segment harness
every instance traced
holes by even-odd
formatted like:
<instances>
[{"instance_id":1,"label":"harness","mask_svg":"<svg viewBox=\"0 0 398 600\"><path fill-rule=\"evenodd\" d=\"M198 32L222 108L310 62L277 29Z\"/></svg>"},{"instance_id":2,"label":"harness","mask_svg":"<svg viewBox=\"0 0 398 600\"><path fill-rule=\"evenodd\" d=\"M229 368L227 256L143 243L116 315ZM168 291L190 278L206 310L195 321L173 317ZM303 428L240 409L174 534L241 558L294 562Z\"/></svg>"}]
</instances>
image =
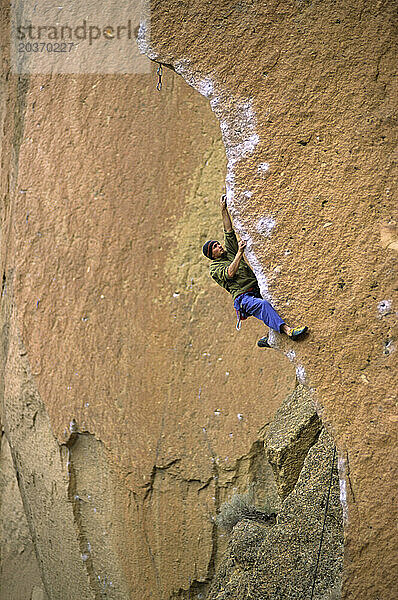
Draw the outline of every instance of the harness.
<instances>
[{"instance_id":1,"label":"harness","mask_svg":"<svg viewBox=\"0 0 398 600\"><path fill-rule=\"evenodd\" d=\"M240 307L240 301L238 304L238 309L235 305L235 310L237 315L237 319L236 326L237 331L240 331L241 327L241 321L245 320L251 316L245 313ZM245 291L241 293L235 298L234 305L238 299L245 294L249 293L257 297L261 297L260 291L257 285L252 287Z\"/></svg>"},{"instance_id":2,"label":"harness","mask_svg":"<svg viewBox=\"0 0 398 600\"><path fill-rule=\"evenodd\" d=\"M248 317L241 313L240 309L236 309L237 316L237 320L236 327L237 331L240 331L241 327L241 321L247 319Z\"/></svg>"}]
</instances>

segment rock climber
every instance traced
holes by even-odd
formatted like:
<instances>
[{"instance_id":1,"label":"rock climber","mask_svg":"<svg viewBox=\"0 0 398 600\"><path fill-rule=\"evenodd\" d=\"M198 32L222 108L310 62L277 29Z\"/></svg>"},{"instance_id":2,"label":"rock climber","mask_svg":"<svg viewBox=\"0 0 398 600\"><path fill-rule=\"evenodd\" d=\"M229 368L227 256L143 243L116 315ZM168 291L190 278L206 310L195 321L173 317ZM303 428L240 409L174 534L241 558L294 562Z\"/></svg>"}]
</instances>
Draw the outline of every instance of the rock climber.
<instances>
[{"instance_id":1,"label":"rock climber","mask_svg":"<svg viewBox=\"0 0 398 600\"><path fill-rule=\"evenodd\" d=\"M257 280L252 270L245 261L243 257L247 242L237 240L227 206L226 195L221 196L220 202L225 238L225 249L217 240L209 240L203 246L203 254L212 261L210 267L210 276L222 287L232 294L235 309L237 313L237 327L239 331L241 320L253 316L262 321L269 327L279 333L283 333L295 341L309 330L307 326L293 328L287 325L274 309L269 302L262 298ZM258 340L257 345L263 348L270 348L268 337L265 336Z\"/></svg>"}]
</instances>

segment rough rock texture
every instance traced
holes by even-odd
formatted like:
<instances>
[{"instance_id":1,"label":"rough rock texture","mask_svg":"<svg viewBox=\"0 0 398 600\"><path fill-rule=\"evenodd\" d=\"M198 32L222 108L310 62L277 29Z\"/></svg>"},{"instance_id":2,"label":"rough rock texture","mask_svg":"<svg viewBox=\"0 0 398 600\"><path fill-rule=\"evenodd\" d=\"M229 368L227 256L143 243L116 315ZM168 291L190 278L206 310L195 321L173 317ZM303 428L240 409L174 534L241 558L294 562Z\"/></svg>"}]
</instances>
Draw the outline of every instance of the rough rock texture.
<instances>
[{"instance_id":1,"label":"rough rock texture","mask_svg":"<svg viewBox=\"0 0 398 600\"><path fill-rule=\"evenodd\" d=\"M241 235L249 241L249 259L277 308L292 321L304 321L312 327L308 339L294 347L278 336L274 343L294 360L300 377L315 391L318 404L338 443L343 481L341 487L347 527L343 594L345 598L395 598L397 585L397 560L391 527L396 514L396 469L397 427L395 381L396 349L396 225L398 221L396 195L397 1L351 3L346 0L270 2L251 1L210 3L199 0L187 4L165 0L150 3L152 13L146 29L142 28L142 49L152 58L171 64L190 84L207 97L220 122L228 159L227 197Z\"/></svg>"},{"instance_id":2,"label":"rough rock texture","mask_svg":"<svg viewBox=\"0 0 398 600\"><path fill-rule=\"evenodd\" d=\"M1 467L0 476L0 544L1 552L0 575L0 600L14 600L18 598L27 598L35 600L47 600L40 574L35 553L18 487L18 483L8 442L3 434L1 438L0 463Z\"/></svg>"},{"instance_id":3,"label":"rough rock texture","mask_svg":"<svg viewBox=\"0 0 398 600\"><path fill-rule=\"evenodd\" d=\"M275 417L266 434L265 441L267 459L271 464L280 496L284 498L293 490L298 478L308 451L315 442L322 428L322 424L319 418L312 398L304 386L300 385L291 393L278 410Z\"/></svg>"},{"instance_id":4,"label":"rough rock texture","mask_svg":"<svg viewBox=\"0 0 398 600\"><path fill-rule=\"evenodd\" d=\"M211 587L208 598L212 600L237 600L243 598L261 600L270 600L275 598L292 599L311 597L315 569L324 520L325 508L329 487L334 446L329 435L324 429L318 441L309 452L295 488L283 504L277 518L277 524L269 526L244 519L234 527L227 552ZM339 589L343 555L342 512L339 497L339 487L336 458L334 461L332 485L325 525L325 530L313 597L318 599L325 598Z\"/></svg>"},{"instance_id":5,"label":"rough rock texture","mask_svg":"<svg viewBox=\"0 0 398 600\"><path fill-rule=\"evenodd\" d=\"M272 416L295 382L295 373L287 358L274 353L260 354L254 343L264 330L252 320L238 334L234 329L235 315L228 296L209 281L206 262L199 249L208 235L221 235L222 227L216 198L222 193L226 164L219 126L206 101L174 74L167 74L161 96L156 90L155 68L150 76L37 76L18 78L7 71L7 9L3 2L3 71L0 106L1 156L2 369L1 422L20 473L20 489L43 583L49 598L60 600L95 597L102 593L114 599L123 594L136 599L186 597L197 588L201 594L213 572L225 539L218 536L211 518L231 489L244 490L258 476L261 482L264 452L257 432ZM13 504L3 505L4 516L13 510Z\"/></svg>"},{"instance_id":6,"label":"rough rock texture","mask_svg":"<svg viewBox=\"0 0 398 600\"><path fill-rule=\"evenodd\" d=\"M395 358L394 265L397 217L393 213L396 124L395 27L396 2L258 2L156 1L150 7L151 16L141 29L144 52L174 66L180 75L167 71L161 95L156 90L155 65L150 76L65 75L18 77L10 73L8 50L8 2L1 0L0 177L1 219L1 423L20 477L19 486L41 578L49 599L63 600L129 594L132 599L186 598L205 593L225 544L210 519L232 491L246 491L248 484L269 480L260 429L271 420L282 400L294 388L296 375L307 380L339 446L344 509L347 516L344 595L348 598L393 598L396 568L391 532L396 476L392 454L396 449L396 419L392 364ZM249 241L248 257L279 311L291 321L307 321L311 335L299 345L274 337L281 352L260 352L254 344L263 329L252 319L236 334L230 298L207 279L207 264L198 250L206 238L221 235L217 201L225 180L237 230ZM123 536L117 554L115 544L123 523ZM2 514L15 510L8 499ZM102 551L101 532L109 534ZM255 494L265 494L259 482Z\"/></svg>"},{"instance_id":7,"label":"rough rock texture","mask_svg":"<svg viewBox=\"0 0 398 600\"><path fill-rule=\"evenodd\" d=\"M4 386L3 393L2 419L6 436L9 441L27 521L33 541L44 586L50 598L72 597L78 595L83 599L96 598L91 588L88 575L81 557L78 522L74 519L73 507L68 498L69 481L68 456L62 452L51 430L47 413L33 385L25 350L15 328L15 319L12 311L8 323L9 327L8 336L5 340L6 348L6 357L3 375ZM8 297L3 300L3 308L7 309ZM60 575L65 569L65 565L69 565L62 578ZM6 579L4 586L9 585Z\"/></svg>"},{"instance_id":8,"label":"rough rock texture","mask_svg":"<svg viewBox=\"0 0 398 600\"><path fill-rule=\"evenodd\" d=\"M219 526L232 533L225 556L214 578L208 597L213 600L251 598L266 600L276 597L290 599L310 597L313 588L313 598L319 599L340 597L343 550L343 530L342 509L339 496L339 483L336 452L330 436L323 428L316 414L315 406L305 386L299 385L284 401L265 433L264 442L267 456L272 458L276 485L284 501L277 507L271 493L265 500L265 504L257 502L250 490L247 495L235 494L222 506L216 521Z\"/></svg>"}]
</instances>

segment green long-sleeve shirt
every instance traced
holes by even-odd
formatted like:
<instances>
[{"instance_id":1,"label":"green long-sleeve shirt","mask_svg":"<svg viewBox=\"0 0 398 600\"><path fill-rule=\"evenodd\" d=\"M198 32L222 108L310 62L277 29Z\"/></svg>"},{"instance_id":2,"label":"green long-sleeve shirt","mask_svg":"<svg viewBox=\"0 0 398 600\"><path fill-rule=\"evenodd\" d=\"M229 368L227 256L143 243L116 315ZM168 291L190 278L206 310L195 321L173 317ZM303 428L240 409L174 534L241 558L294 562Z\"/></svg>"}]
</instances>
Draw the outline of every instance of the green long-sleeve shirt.
<instances>
[{"instance_id":1,"label":"green long-sleeve shirt","mask_svg":"<svg viewBox=\"0 0 398 600\"><path fill-rule=\"evenodd\" d=\"M228 268L233 261L238 250L238 244L235 231L224 232L225 248L227 254L227 258L220 258L212 261L210 267L210 276L221 286L231 293L234 300L238 295L252 287L258 285L257 280L252 270L242 258L236 274L231 278L228 274Z\"/></svg>"}]
</instances>

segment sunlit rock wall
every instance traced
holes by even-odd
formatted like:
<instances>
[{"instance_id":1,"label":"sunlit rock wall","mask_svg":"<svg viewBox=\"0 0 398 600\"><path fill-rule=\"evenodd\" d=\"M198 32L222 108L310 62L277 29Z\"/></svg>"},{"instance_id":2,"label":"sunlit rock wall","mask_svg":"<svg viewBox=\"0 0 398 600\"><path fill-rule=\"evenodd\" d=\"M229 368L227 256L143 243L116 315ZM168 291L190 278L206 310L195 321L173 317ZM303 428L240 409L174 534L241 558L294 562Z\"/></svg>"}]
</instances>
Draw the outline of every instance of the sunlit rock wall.
<instances>
[{"instance_id":1,"label":"sunlit rock wall","mask_svg":"<svg viewBox=\"0 0 398 600\"><path fill-rule=\"evenodd\" d=\"M235 330L235 315L228 296L211 283L200 245L208 238L223 235L218 200L225 186L226 157L219 124L208 103L179 76L166 72L162 93L157 92L155 66L151 75L111 76L65 75L18 77L10 72L8 54L8 5L2 3L1 158L1 324L1 421L5 449L9 444L14 474L1 487L3 520L23 504L33 554L27 563L33 574L17 592L22 599L32 597L62 600L81 598L171 598L195 590L204 594L225 542L211 521L219 505L234 489L245 491L263 467L259 430L270 421L283 398L295 387L295 370L287 358L276 352L260 353L255 342L265 332L259 324L247 321L239 335ZM0 597L7 600L13 592L6 566L12 562L21 569L24 564L4 528ZM10 499L7 489L18 482L21 498ZM10 470L10 458L2 454L2 469Z\"/></svg>"},{"instance_id":2,"label":"sunlit rock wall","mask_svg":"<svg viewBox=\"0 0 398 600\"><path fill-rule=\"evenodd\" d=\"M306 323L311 329L309 339L295 346L278 336L273 344L292 359L300 379L313 389L320 411L338 443L346 542L343 596L347 598L394 598L397 587L396 555L392 530L396 508L396 450L397 446L396 381L396 256L397 245L396 158L397 127L396 30L397 2L300 1L276 2L243 1L210 3L198 0L186 4L167 0L148 3L151 13L141 27L141 50L152 58L169 64L208 101L219 121L228 160L227 179L228 200L240 235L249 242L248 256L263 287L281 313L293 322Z\"/></svg>"},{"instance_id":3,"label":"sunlit rock wall","mask_svg":"<svg viewBox=\"0 0 398 600\"><path fill-rule=\"evenodd\" d=\"M212 519L223 500L255 483L259 502L264 500L269 471L261 441L263 432L298 379L307 385L339 450L341 499L345 518L344 598L395 599L396 575L393 528L397 415L393 371L396 342L395 256L397 247L396 168L396 2L257 2L175 2L166 0L151 4L140 31L141 51L172 66L177 74L167 69L161 94L156 91L155 65L151 75L107 76L65 75L18 77L10 73L8 53L8 3L1 2L2 72L0 102L1 170L1 371L2 479L0 483L2 521L24 508L26 522L19 518L17 543L12 543L13 527L2 527L1 600L9 599L16 589L22 599L131 598L186 598L205 594L227 544ZM249 242L247 255L265 292L288 322L309 324L310 337L296 345L274 335L274 351L260 351L254 344L264 329L250 319L237 334L230 299L209 280L201 243L222 233L218 202L226 181L229 205L239 234ZM30 571L21 588L11 588L9 566ZM22 498L14 495L17 481Z\"/></svg>"}]
</instances>

